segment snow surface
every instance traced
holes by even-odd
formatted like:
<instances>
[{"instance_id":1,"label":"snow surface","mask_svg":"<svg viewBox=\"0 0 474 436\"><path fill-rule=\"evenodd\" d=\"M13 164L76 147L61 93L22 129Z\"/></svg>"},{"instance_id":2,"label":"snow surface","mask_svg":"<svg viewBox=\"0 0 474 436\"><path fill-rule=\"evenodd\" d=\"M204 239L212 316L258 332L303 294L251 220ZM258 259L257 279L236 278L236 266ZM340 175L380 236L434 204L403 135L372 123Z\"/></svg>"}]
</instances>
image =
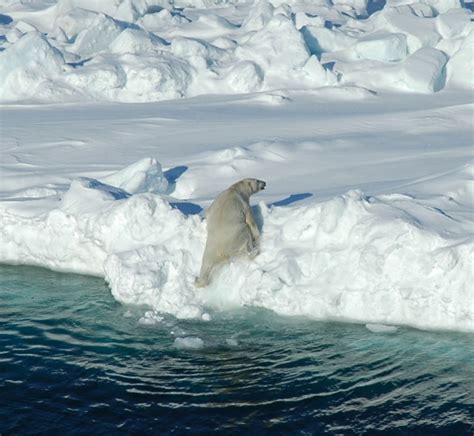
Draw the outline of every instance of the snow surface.
<instances>
[{"instance_id":1,"label":"snow surface","mask_svg":"<svg viewBox=\"0 0 474 436\"><path fill-rule=\"evenodd\" d=\"M102 0L98 2L86 0L59 0L55 2L43 0L35 2L8 1L3 9L0 27L0 102L103 101L143 102L210 94L233 94L283 89L302 89L349 84L371 88L430 93L452 87L472 89L472 50L473 26L470 12L459 0L389 1L382 9L373 11L378 2L364 0L284 1L176 0Z\"/></svg>"},{"instance_id":2,"label":"snow surface","mask_svg":"<svg viewBox=\"0 0 474 436\"><path fill-rule=\"evenodd\" d=\"M473 32L470 11L455 0L389 1L380 9L373 2L344 0L247 2L208 0L193 1L139 0L116 1L66 0L54 1L7 2L0 17L0 96L5 105L1 108L0 261L104 277L118 302L146 306L141 325L160 323L164 314L210 321L212 311L247 306L262 307L280 314L365 323L373 331L383 331L378 326L410 325L417 328L474 331L473 114ZM267 180L267 190L251 198L262 233L261 253L252 261L237 258L219 271L210 287L200 291L194 287L207 234L203 211L221 191L244 176ZM197 337L176 338L178 348L201 348Z\"/></svg>"}]
</instances>

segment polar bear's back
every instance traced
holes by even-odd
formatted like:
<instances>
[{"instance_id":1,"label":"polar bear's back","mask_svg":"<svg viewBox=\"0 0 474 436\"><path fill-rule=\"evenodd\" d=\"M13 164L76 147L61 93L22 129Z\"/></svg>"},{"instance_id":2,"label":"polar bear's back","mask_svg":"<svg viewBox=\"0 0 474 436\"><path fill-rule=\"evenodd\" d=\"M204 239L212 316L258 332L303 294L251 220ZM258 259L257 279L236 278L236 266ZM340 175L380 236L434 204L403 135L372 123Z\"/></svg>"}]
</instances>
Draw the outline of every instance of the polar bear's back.
<instances>
[{"instance_id":1,"label":"polar bear's back","mask_svg":"<svg viewBox=\"0 0 474 436\"><path fill-rule=\"evenodd\" d=\"M228 189L218 196L206 213L207 223L208 229L213 229L213 231L208 233L208 244L211 251L219 258L223 256L228 257L234 255L241 250L248 240L248 229L245 220L245 209L249 205L236 190Z\"/></svg>"},{"instance_id":2,"label":"polar bear's back","mask_svg":"<svg viewBox=\"0 0 474 436\"><path fill-rule=\"evenodd\" d=\"M245 221L245 214L244 212L246 203L241 194L235 190L229 189L219 195L206 212L206 217L209 222L225 220L229 220L235 223L236 222L243 220Z\"/></svg>"}]
</instances>

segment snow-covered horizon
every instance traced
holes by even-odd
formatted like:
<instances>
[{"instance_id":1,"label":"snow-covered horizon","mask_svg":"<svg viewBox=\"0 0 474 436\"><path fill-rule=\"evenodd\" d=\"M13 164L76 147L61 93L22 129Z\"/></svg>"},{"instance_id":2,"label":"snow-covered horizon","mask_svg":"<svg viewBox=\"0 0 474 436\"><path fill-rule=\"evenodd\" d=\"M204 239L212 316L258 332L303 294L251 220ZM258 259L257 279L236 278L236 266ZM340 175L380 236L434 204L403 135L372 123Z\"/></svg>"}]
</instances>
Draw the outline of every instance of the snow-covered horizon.
<instances>
[{"instance_id":1,"label":"snow-covered horizon","mask_svg":"<svg viewBox=\"0 0 474 436\"><path fill-rule=\"evenodd\" d=\"M457 0L390 0L385 3L346 0L245 2L209 0L190 1L136 0L94 2L88 0L6 2L0 16L0 85L1 112L0 262L43 266L55 270L103 276L117 301L151 307L146 319L159 319L162 313L207 320L211 311L244 306L262 307L286 315L374 324L407 325L419 328L474 331L473 88L473 29L471 11ZM238 258L222 269L209 288L200 291L192 285L199 269L207 231L203 211L222 190L245 176L266 180L268 189L252 199L262 232L261 254L252 262Z\"/></svg>"},{"instance_id":2,"label":"snow-covered horizon","mask_svg":"<svg viewBox=\"0 0 474 436\"><path fill-rule=\"evenodd\" d=\"M0 103L43 103L73 101L107 101L136 102L155 101L209 94L236 94L284 89L311 89L323 87L352 85L377 90L430 93L452 88L472 90L474 34L472 30L471 13L460 0L425 0L421 2L406 0L389 0L385 3L366 0L262 1L183 0L104 0L97 2L89 0L26 1L8 0L4 6L0 21Z\"/></svg>"}]
</instances>

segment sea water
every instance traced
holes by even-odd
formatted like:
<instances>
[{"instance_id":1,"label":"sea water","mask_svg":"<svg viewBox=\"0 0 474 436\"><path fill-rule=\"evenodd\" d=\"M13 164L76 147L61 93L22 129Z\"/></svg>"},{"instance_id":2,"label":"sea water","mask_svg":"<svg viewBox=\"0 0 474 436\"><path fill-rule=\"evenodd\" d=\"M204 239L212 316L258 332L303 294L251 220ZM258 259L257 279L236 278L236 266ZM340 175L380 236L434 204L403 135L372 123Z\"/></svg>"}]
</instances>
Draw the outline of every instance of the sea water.
<instances>
[{"instance_id":1,"label":"sea water","mask_svg":"<svg viewBox=\"0 0 474 436\"><path fill-rule=\"evenodd\" d=\"M30 267L0 266L0 434L136 434L144 432L158 434L190 432L194 433L309 434L395 433L410 434L472 434L474 427L474 334L430 332L404 328L384 330L362 325L323 322L278 316L270 312L251 308L231 312L211 313L209 321L184 321L167 316L147 318L145 308L123 306L114 300L103 280L79 275L61 274Z\"/></svg>"}]
</instances>

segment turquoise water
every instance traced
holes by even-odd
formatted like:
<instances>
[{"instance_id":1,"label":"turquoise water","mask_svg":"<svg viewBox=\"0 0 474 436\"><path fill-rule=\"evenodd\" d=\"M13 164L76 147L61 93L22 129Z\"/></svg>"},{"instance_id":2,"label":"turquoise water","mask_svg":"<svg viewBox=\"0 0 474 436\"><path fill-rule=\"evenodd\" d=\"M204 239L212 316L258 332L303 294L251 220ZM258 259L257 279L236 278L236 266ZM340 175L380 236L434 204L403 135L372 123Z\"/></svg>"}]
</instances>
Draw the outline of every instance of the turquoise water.
<instances>
[{"instance_id":1,"label":"turquoise water","mask_svg":"<svg viewBox=\"0 0 474 436\"><path fill-rule=\"evenodd\" d=\"M314 322L310 320L281 317L266 311L250 309L224 313L212 313L212 321L182 321L169 317L153 325L139 324L145 309L125 307L115 302L102 279L59 273L28 267L0 266L0 434L135 434L146 432L158 434L191 432L195 433L308 434L322 433L337 434L472 434L474 427L474 334L425 332L402 328L392 334L373 334L361 325ZM176 337L198 337L203 341L201 349L180 349L175 342Z\"/></svg>"}]
</instances>

